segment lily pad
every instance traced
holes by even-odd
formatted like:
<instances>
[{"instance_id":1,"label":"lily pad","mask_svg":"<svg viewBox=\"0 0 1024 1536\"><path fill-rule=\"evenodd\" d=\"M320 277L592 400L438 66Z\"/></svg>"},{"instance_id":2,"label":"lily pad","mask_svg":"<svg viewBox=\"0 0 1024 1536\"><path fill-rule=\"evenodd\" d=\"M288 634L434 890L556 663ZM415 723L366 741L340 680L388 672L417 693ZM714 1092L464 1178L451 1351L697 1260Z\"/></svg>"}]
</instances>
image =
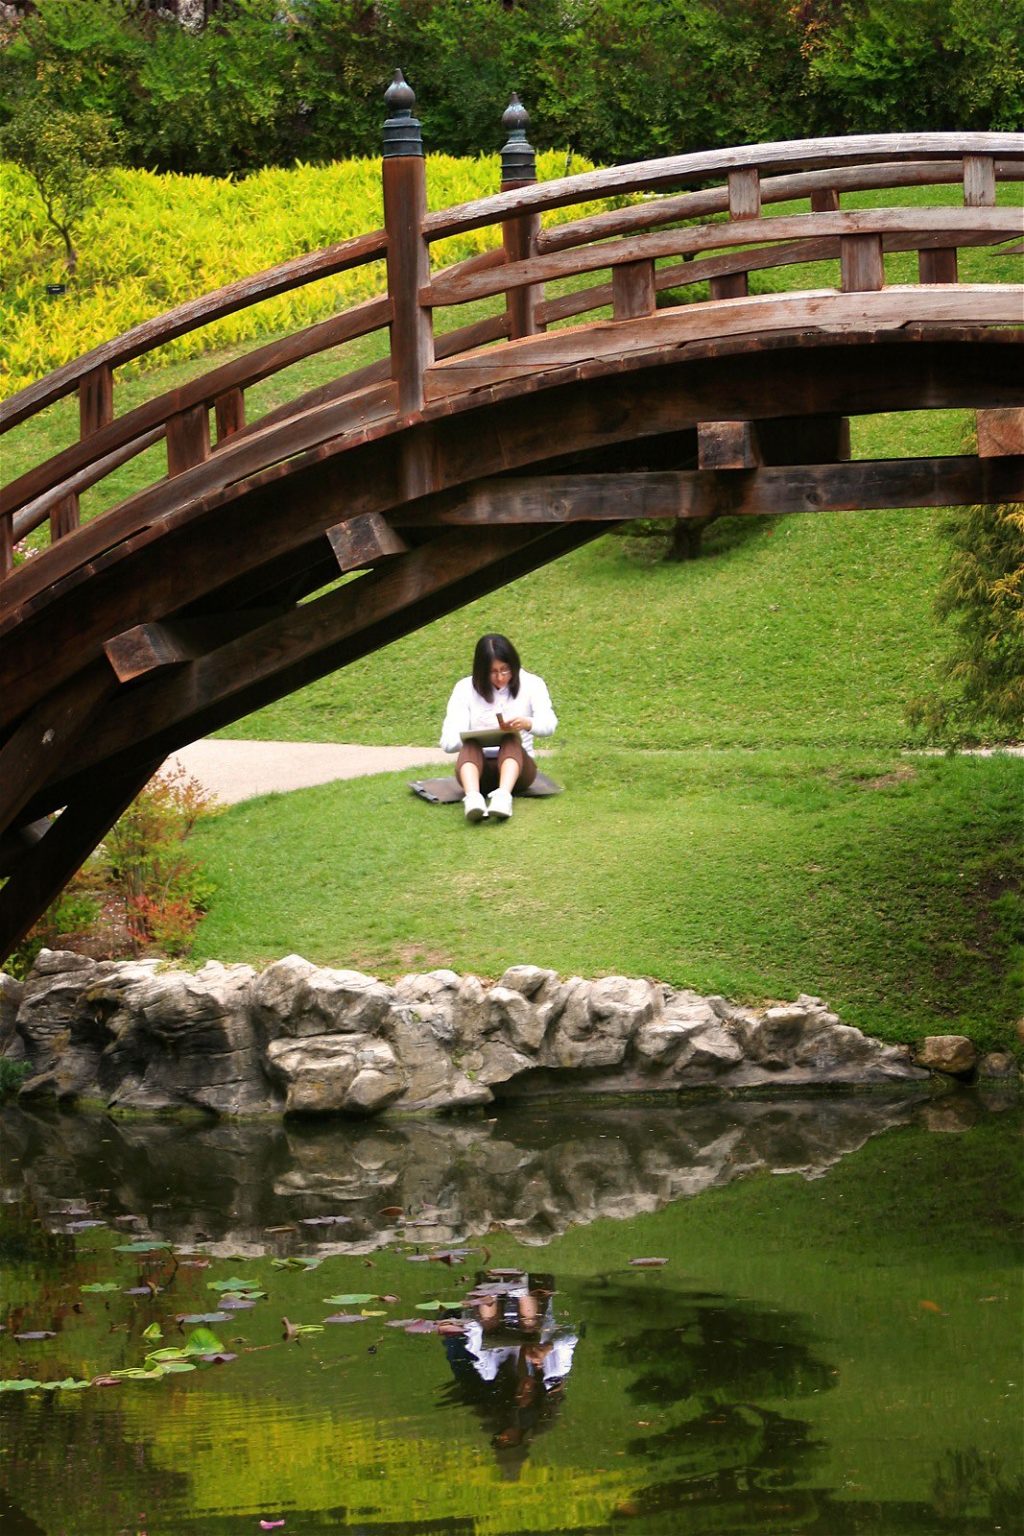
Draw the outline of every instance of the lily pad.
<instances>
[{"instance_id":1,"label":"lily pad","mask_svg":"<svg viewBox=\"0 0 1024 1536\"><path fill-rule=\"evenodd\" d=\"M221 1292L255 1292L258 1288L259 1282L235 1276L224 1279L207 1282L207 1288Z\"/></svg>"},{"instance_id":2,"label":"lily pad","mask_svg":"<svg viewBox=\"0 0 1024 1536\"><path fill-rule=\"evenodd\" d=\"M437 1324L427 1319L416 1319L407 1325L404 1331L408 1334L434 1334L437 1330Z\"/></svg>"},{"instance_id":3,"label":"lily pad","mask_svg":"<svg viewBox=\"0 0 1024 1536\"><path fill-rule=\"evenodd\" d=\"M323 1260L319 1257L309 1256L295 1256L284 1258L276 1258L271 1261L273 1267L278 1269L311 1271L319 1266Z\"/></svg>"},{"instance_id":4,"label":"lily pad","mask_svg":"<svg viewBox=\"0 0 1024 1536\"><path fill-rule=\"evenodd\" d=\"M79 1391L87 1388L92 1384L90 1379L78 1379L69 1377L56 1382L43 1384L49 1389L68 1391Z\"/></svg>"},{"instance_id":5,"label":"lily pad","mask_svg":"<svg viewBox=\"0 0 1024 1536\"><path fill-rule=\"evenodd\" d=\"M99 1219L81 1219L68 1222L66 1226L67 1233L76 1233L95 1228L105 1227L108 1223Z\"/></svg>"},{"instance_id":6,"label":"lily pad","mask_svg":"<svg viewBox=\"0 0 1024 1536\"><path fill-rule=\"evenodd\" d=\"M21 1378L8 1380L0 1380L0 1392L27 1391L40 1388L42 1384L38 1381L28 1378Z\"/></svg>"},{"instance_id":7,"label":"lily pad","mask_svg":"<svg viewBox=\"0 0 1024 1536\"><path fill-rule=\"evenodd\" d=\"M147 1341L156 1341L163 1337L163 1331L159 1323L154 1322L142 1331L142 1338Z\"/></svg>"},{"instance_id":8,"label":"lily pad","mask_svg":"<svg viewBox=\"0 0 1024 1536\"><path fill-rule=\"evenodd\" d=\"M116 1245L114 1251L118 1252L135 1253L141 1254L155 1252L167 1251L172 1246L168 1241L142 1240L131 1243Z\"/></svg>"},{"instance_id":9,"label":"lily pad","mask_svg":"<svg viewBox=\"0 0 1024 1536\"><path fill-rule=\"evenodd\" d=\"M229 1321L229 1314L224 1311L214 1311L206 1313L178 1314L175 1320L180 1323L195 1324L205 1324Z\"/></svg>"},{"instance_id":10,"label":"lily pad","mask_svg":"<svg viewBox=\"0 0 1024 1536\"><path fill-rule=\"evenodd\" d=\"M197 1367L194 1361L177 1360L163 1363L161 1367L163 1374L180 1374L195 1371Z\"/></svg>"},{"instance_id":11,"label":"lily pad","mask_svg":"<svg viewBox=\"0 0 1024 1536\"><path fill-rule=\"evenodd\" d=\"M154 1381L161 1378L164 1373L163 1367L158 1365L150 1371L140 1367L128 1367L112 1371L108 1374L115 1379L133 1381L137 1380L146 1381Z\"/></svg>"},{"instance_id":12,"label":"lily pad","mask_svg":"<svg viewBox=\"0 0 1024 1536\"><path fill-rule=\"evenodd\" d=\"M416 1310L426 1312L437 1312L441 1311L444 1304L439 1299L416 1304Z\"/></svg>"},{"instance_id":13,"label":"lily pad","mask_svg":"<svg viewBox=\"0 0 1024 1536\"><path fill-rule=\"evenodd\" d=\"M325 1304L343 1306L361 1305L379 1298L376 1293L348 1293L335 1295L324 1298Z\"/></svg>"},{"instance_id":14,"label":"lily pad","mask_svg":"<svg viewBox=\"0 0 1024 1536\"><path fill-rule=\"evenodd\" d=\"M16 1333L14 1336L15 1341L20 1342L38 1341L51 1339L56 1336L55 1332L51 1330L34 1330Z\"/></svg>"},{"instance_id":15,"label":"lily pad","mask_svg":"<svg viewBox=\"0 0 1024 1536\"><path fill-rule=\"evenodd\" d=\"M366 1322L367 1320L362 1313L336 1313L324 1319L325 1324L353 1324Z\"/></svg>"},{"instance_id":16,"label":"lily pad","mask_svg":"<svg viewBox=\"0 0 1024 1536\"><path fill-rule=\"evenodd\" d=\"M256 1301L254 1297L244 1297L231 1296L222 1298L221 1302L221 1306L224 1311L237 1311L249 1309L255 1307Z\"/></svg>"},{"instance_id":17,"label":"lily pad","mask_svg":"<svg viewBox=\"0 0 1024 1536\"><path fill-rule=\"evenodd\" d=\"M107 1282L94 1282L80 1285L79 1290L84 1293L106 1293L118 1291L119 1287L117 1281L109 1281Z\"/></svg>"},{"instance_id":18,"label":"lily pad","mask_svg":"<svg viewBox=\"0 0 1024 1536\"><path fill-rule=\"evenodd\" d=\"M122 1294L129 1296L142 1297L152 1297L159 1293L163 1288L158 1286L144 1285L125 1289Z\"/></svg>"}]
</instances>

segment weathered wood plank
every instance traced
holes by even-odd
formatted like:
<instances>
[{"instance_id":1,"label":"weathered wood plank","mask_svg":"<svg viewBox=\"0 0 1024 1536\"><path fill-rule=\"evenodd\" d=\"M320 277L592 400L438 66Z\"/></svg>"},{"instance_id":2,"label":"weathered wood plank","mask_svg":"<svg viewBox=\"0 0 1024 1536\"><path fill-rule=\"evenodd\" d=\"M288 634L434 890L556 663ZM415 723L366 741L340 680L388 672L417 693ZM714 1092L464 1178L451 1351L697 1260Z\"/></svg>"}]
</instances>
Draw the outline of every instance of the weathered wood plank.
<instances>
[{"instance_id":1,"label":"weathered wood plank","mask_svg":"<svg viewBox=\"0 0 1024 1536\"><path fill-rule=\"evenodd\" d=\"M839 212L841 207L840 196L840 183L837 178L830 181L829 185L816 187L810 191L810 206L812 213ZM926 171L931 168L922 168Z\"/></svg>"},{"instance_id":2,"label":"weathered wood plank","mask_svg":"<svg viewBox=\"0 0 1024 1536\"><path fill-rule=\"evenodd\" d=\"M922 208L849 210L832 213L780 215L769 219L745 219L724 224L708 224L643 234L539 256L491 271L452 277L440 272L420 293L421 303L434 305L462 303L487 297L516 286L554 280L643 259L655 259L728 247L766 244L786 240L895 234L945 237L981 232L1009 239L1024 229L1024 211L1012 208L936 208Z\"/></svg>"},{"instance_id":3,"label":"weathered wood plank","mask_svg":"<svg viewBox=\"0 0 1024 1536\"><path fill-rule=\"evenodd\" d=\"M55 542L74 532L80 526L80 504L77 492L71 491L63 494L53 502L50 513L51 540Z\"/></svg>"},{"instance_id":4,"label":"weathered wood plank","mask_svg":"<svg viewBox=\"0 0 1024 1536\"><path fill-rule=\"evenodd\" d=\"M335 554L339 568L343 573L374 566L409 552L408 544L381 513L371 512L350 519L327 530L327 537Z\"/></svg>"},{"instance_id":5,"label":"weathered wood plank","mask_svg":"<svg viewBox=\"0 0 1024 1536\"><path fill-rule=\"evenodd\" d=\"M1020 291L1013 285L973 285L969 288L936 285L903 287L894 285L877 292L842 293L831 291L761 295L733 301L728 305L692 305L661 310L651 317L631 322L609 321L588 326L586 341L587 355L581 358L580 339L576 331L555 331L489 351L466 354L435 366L427 376L427 401L443 399L446 395L515 379L535 378L542 369L573 365L585 370L595 359L668 349L712 336L759 335L765 342L773 332L784 330L828 331L834 334L864 329L953 322L1015 326L1020 322Z\"/></svg>"},{"instance_id":6,"label":"weathered wood plank","mask_svg":"<svg viewBox=\"0 0 1024 1536\"><path fill-rule=\"evenodd\" d=\"M731 219L735 220L760 217L761 208L761 188L760 173L756 167L746 167L740 169L730 170L727 177L728 209Z\"/></svg>"},{"instance_id":7,"label":"weathered wood plank","mask_svg":"<svg viewBox=\"0 0 1024 1536\"><path fill-rule=\"evenodd\" d=\"M158 623L146 623L129 629L105 642L103 650L119 682L123 683L168 666L182 664L193 658L191 649L183 643L172 627Z\"/></svg>"},{"instance_id":8,"label":"weathered wood plank","mask_svg":"<svg viewBox=\"0 0 1024 1536\"><path fill-rule=\"evenodd\" d=\"M15 537L12 516L0 514L0 579L13 570Z\"/></svg>"},{"instance_id":9,"label":"weathered wood plank","mask_svg":"<svg viewBox=\"0 0 1024 1536\"><path fill-rule=\"evenodd\" d=\"M1007 408L992 410L980 410L976 413L978 453L981 458L994 458L1012 455L1024 455L1024 408Z\"/></svg>"},{"instance_id":10,"label":"weathered wood plank","mask_svg":"<svg viewBox=\"0 0 1024 1536\"><path fill-rule=\"evenodd\" d=\"M756 426L749 421L735 421L713 422L698 423L698 467L703 470L751 469L762 462Z\"/></svg>"},{"instance_id":11,"label":"weathered wood plank","mask_svg":"<svg viewBox=\"0 0 1024 1536\"><path fill-rule=\"evenodd\" d=\"M159 760L145 765L126 778L114 777L103 767L95 771L40 840L29 848L0 892L0 958L6 958L41 916L159 767Z\"/></svg>"}]
</instances>

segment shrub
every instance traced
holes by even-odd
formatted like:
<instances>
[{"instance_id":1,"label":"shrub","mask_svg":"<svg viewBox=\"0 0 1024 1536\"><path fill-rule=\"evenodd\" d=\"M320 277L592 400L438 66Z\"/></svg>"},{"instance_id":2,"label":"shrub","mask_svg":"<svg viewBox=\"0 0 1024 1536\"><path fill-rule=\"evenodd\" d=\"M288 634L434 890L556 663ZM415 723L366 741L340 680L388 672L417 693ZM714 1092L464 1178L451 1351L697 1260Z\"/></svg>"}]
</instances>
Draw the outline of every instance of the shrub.
<instances>
[{"instance_id":1,"label":"shrub","mask_svg":"<svg viewBox=\"0 0 1024 1536\"><path fill-rule=\"evenodd\" d=\"M102 189L103 172L118 160L119 138L111 120L94 111L74 112L56 109L43 97L20 103L0 133L0 151L27 173L43 206L47 222L63 240L67 272L75 274L79 258L73 238L87 211L96 203Z\"/></svg>"}]
</instances>

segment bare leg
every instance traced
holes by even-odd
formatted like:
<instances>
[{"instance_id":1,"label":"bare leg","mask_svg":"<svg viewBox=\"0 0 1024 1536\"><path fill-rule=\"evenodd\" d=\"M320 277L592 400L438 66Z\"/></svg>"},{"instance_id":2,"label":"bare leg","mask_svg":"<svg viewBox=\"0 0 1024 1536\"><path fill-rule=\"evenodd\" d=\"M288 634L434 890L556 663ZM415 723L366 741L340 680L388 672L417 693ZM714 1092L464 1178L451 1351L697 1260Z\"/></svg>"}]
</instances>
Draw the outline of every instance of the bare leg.
<instances>
[{"instance_id":1,"label":"bare leg","mask_svg":"<svg viewBox=\"0 0 1024 1536\"><path fill-rule=\"evenodd\" d=\"M506 758L501 762L499 772L499 788L511 793L520 776L520 763L512 756Z\"/></svg>"},{"instance_id":2,"label":"bare leg","mask_svg":"<svg viewBox=\"0 0 1024 1536\"><path fill-rule=\"evenodd\" d=\"M458 779L466 793L478 793L480 788L480 771L475 763L465 763L457 772Z\"/></svg>"}]
</instances>

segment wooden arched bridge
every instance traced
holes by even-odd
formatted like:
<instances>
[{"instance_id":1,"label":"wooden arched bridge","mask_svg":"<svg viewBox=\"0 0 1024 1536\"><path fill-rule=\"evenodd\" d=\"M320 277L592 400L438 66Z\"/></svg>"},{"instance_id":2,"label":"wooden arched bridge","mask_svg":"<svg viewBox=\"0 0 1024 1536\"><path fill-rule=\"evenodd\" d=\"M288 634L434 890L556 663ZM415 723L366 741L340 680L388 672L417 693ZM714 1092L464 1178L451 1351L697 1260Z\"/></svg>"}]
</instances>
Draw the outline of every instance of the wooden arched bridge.
<instances>
[{"instance_id":1,"label":"wooden arched bridge","mask_svg":"<svg viewBox=\"0 0 1024 1536\"><path fill-rule=\"evenodd\" d=\"M77 391L81 439L5 487L0 505L0 879L0 955L10 951L171 751L547 562L627 518L673 517L697 527L712 516L1024 500L1024 406L1020 285L958 282L958 250L1021 241L1021 208L998 200L999 184L1024 179L1024 137L1002 133L910 134L755 145L633 164L537 184L521 108L509 107L500 193L463 206L427 213L424 163L411 90L397 77L389 92L383 168L385 227L230 285L135 328L24 390L0 408L4 431ZM119 416L115 410L115 370L174 337L285 291L372 263L382 270L380 295L231 361ZM952 407L977 411L977 449L955 457L871 462L848 459L849 415ZM291 364L375 331L390 333L384 356L252 421L245 418L246 389ZM166 444L166 474L94 520L79 524L80 494L159 440ZM750 294L749 274L827 262L831 287ZM442 271L430 263L434 242L482 227L495 231L494 249ZM916 252L916 282L887 283L887 258ZM435 314L474 301L484 318L443 330ZM924 207L888 193L921 186L958 189ZM19 541L47 525L49 546L18 564ZM545 212L577 206L578 216L544 225Z\"/></svg>"}]
</instances>

